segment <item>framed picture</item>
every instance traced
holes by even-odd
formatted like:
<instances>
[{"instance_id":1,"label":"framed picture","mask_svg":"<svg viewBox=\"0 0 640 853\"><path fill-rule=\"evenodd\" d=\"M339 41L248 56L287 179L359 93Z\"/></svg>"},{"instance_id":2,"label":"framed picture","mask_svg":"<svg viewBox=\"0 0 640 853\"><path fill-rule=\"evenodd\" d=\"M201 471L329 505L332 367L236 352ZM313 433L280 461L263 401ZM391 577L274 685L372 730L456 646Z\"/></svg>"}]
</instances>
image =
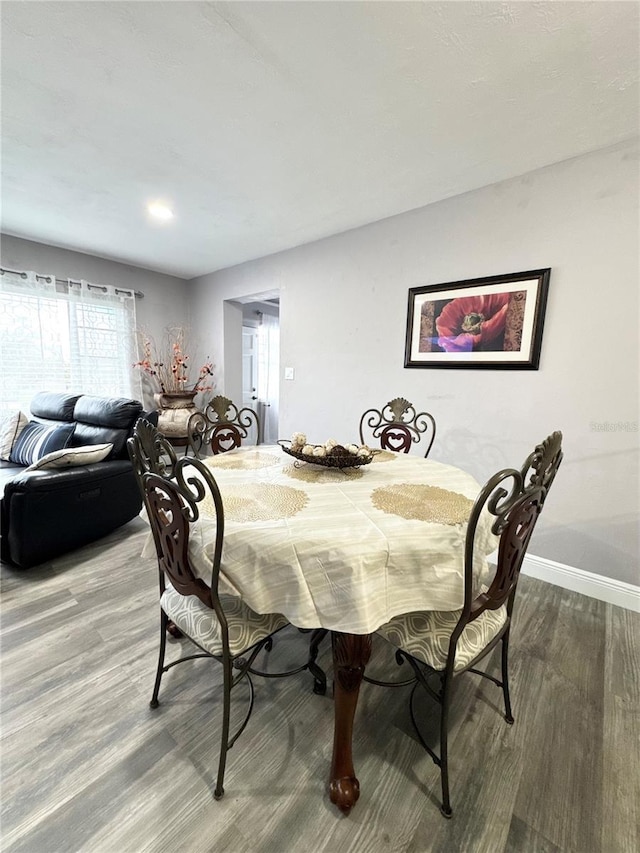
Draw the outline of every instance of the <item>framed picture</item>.
<instances>
[{"instance_id":1,"label":"framed picture","mask_svg":"<svg viewBox=\"0 0 640 853\"><path fill-rule=\"evenodd\" d=\"M405 367L444 368L538 369L550 273L550 268L411 288L409 294L405 354Z\"/></svg>"}]
</instances>

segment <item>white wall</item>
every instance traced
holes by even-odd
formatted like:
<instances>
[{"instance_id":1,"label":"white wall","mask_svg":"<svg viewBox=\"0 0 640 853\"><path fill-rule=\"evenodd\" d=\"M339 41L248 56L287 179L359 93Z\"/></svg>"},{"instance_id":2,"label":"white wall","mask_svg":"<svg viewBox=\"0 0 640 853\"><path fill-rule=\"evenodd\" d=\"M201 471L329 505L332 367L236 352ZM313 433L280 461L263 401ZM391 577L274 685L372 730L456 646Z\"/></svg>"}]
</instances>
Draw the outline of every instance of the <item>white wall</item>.
<instances>
[{"instance_id":1,"label":"white wall","mask_svg":"<svg viewBox=\"0 0 640 853\"><path fill-rule=\"evenodd\" d=\"M144 298L136 300L137 325L159 342L167 325L186 325L188 317L187 294L187 283L181 279L85 254L38 243L2 234L1 247L2 266L18 270L32 270L41 274L51 274L61 278L85 279L93 283L133 289L144 293ZM146 393L144 403L148 406L154 405L151 397Z\"/></svg>"},{"instance_id":2,"label":"white wall","mask_svg":"<svg viewBox=\"0 0 640 853\"><path fill-rule=\"evenodd\" d=\"M313 440L354 438L362 410L402 395L434 413L439 427L431 457L466 468L482 481L504 465L519 464L536 443L556 428L564 432L565 459L530 549L536 555L624 581L638 584L638 434L615 425L638 423L638 285L639 279L638 140L535 171L529 174L302 247L194 280L191 284L190 307L203 354L210 352L220 370L225 369L223 300L280 289L281 365L295 367L295 381L281 381L280 421L282 437L301 429ZM403 362L408 287L548 267L552 270L539 371L404 369ZM595 431L593 423L614 425L607 431Z\"/></svg>"}]
</instances>

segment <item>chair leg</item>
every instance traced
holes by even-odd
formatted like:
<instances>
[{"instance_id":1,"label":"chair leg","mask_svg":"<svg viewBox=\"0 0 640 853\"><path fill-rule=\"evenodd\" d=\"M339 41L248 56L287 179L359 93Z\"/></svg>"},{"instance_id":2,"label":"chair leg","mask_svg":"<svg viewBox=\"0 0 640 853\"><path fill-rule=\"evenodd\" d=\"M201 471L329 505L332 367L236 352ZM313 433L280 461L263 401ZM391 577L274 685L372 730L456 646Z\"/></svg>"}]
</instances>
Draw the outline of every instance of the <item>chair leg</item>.
<instances>
[{"instance_id":1,"label":"chair leg","mask_svg":"<svg viewBox=\"0 0 640 853\"><path fill-rule=\"evenodd\" d=\"M314 682L313 693L320 695L326 695L326 675L322 669L316 662L320 644L324 639L328 633L327 629L320 628L313 631L309 646L309 656L307 666L314 678Z\"/></svg>"},{"instance_id":2,"label":"chair leg","mask_svg":"<svg viewBox=\"0 0 640 853\"><path fill-rule=\"evenodd\" d=\"M160 633L160 644L158 662L155 682L152 697L150 701L150 707L155 709L159 706L158 696L163 673L166 645L168 617L161 608Z\"/></svg>"},{"instance_id":3,"label":"chair leg","mask_svg":"<svg viewBox=\"0 0 640 853\"><path fill-rule=\"evenodd\" d=\"M214 797L217 801L222 798L224 794L224 788L223 786L227 754L229 747L230 717L232 678L232 665L230 659L225 659L223 662L224 681L223 686L223 714L221 740L220 754L216 787L214 791Z\"/></svg>"},{"instance_id":4,"label":"chair leg","mask_svg":"<svg viewBox=\"0 0 640 853\"><path fill-rule=\"evenodd\" d=\"M440 723L440 762L442 797L442 804L440 808L442 815L447 818L452 818L452 810L450 802L448 772L448 720L451 683L452 679L446 675L443 677L441 694L442 698L442 709Z\"/></svg>"},{"instance_id":5,"label":"chair leg","mask_svg":"<svg viewBox=\"0 0 640 853\"><path fill-rule=\"evenodd\" d=\"M508 666L509 628L502 637L502 685L505 708L505 720L510 725L514 723L514 719L511 706L509 691Z\"/></svg>"},{"instance_id":6,"label":"chair leg","mask_svg":"<svg viewBox=\"0 0 640 853\"><path fill-rule=\"evenodd\" d=\"M178 628L172 620L167 620L167 633L175 639L180 639L184 637L184 635L180 629Z\"/></svg>"}]
</instances>

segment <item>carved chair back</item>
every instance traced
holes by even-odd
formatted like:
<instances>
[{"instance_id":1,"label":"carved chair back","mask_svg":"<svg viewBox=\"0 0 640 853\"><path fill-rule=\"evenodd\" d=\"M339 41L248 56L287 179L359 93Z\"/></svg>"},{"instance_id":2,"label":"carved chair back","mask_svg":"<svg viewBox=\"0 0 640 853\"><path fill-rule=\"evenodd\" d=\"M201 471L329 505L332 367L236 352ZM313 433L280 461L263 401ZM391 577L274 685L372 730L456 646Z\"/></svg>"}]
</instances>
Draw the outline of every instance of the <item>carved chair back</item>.
<instances>
[{"instance_id":1,"label":"carved chair back","mask_svg":"<svg viewBox=\"0 0 640 853\"><path fill-rule=\"evenodd\" d=\"M144 474L144 485L146 501L149 508L149 520L157 547L159 568L169 580L176 591L186 596L195 595L206 605L212 609L211 589L205 582L194 574L188 556L190 521L189 515L190 509L176 484L172 481L154 474Z\"/></svg>"},{"instance_id":2,"label":"carved chair back","mask_svg":"<svg viewBox=\"0 0 640 853\"><path fill-rule=\"evenodd\" d=\"M381 410L372 408L364 412L360 419L359 430L361 444L365 442L366 437L379 441L381 449L399 452L409 453L412 446L424 439L427 446L423 457L427 457L434 442L436 431L435 418L428 412L417 413L413 404L403 398L396 398L388 402Z\"/></svg>"},{"instance_id":3,"label":"carved chair back","mask_svg":"<svg viewBox=\"0 0 640 853\"><path fill-rule=\"evenodd\" d=\"M213 475L200 460L189 457L181 457L176 463L173 479L148 472L143 475L143 488L150 523L155 542L161 576L166 576L176 591L185 596L195 595L207 606L219 611L218 585L224 534L224 514L221 496ZM188 549L191 525L200 519L199 504L207 497L209 502L208 513L212 512L215 519L215 538L212 562L211 580L208 584L194 572L189 557Z\"/></svg>"},{"instance_id":4,"label":"carved chair back","mask_svg":"<svg viewBox=\"0 0 640 853\"><path fill-rule=\"evenodd\" d=\"M562 433L558 431L547 437L527 459L521 469L504 469L489 479L478 496L471 511L465 542L465 599L460 619L452 635L449 656L453 667L457 640L467 624L475 620L486 610L496 610L507 602L507 617L511 616L520 571L528 545L552 483L562 460ZM488 590L477 592L474 574L474 559L479 520L485 512L493 516L491 530L499 539L497 563Z\"/></svg>"},{"instance_id":5,"label":"carved chair back","mask_svg":"<svg viewBox=\"0 0 640 853\"><path fill-rule=\"evenodd\" d=\"M218 487L211 472L200 460L189 457L177 458L172 445L146 420L138 419L127 446L152 531L160 570L160 592L164 592L166 575L176 590L185 595L196 595L207 605L212 607L211 601L217 599L217 588L224 533L224 512ZM188 559L189 524L199 518L198 504L208 495L210 496L216 519L216 534L210 587L193 575ZM185 583L193 591L187 593Z\"/></svg>"},{"instance_id":6,"label":"carved chair back","mask_svg":"<svg viewBox=\"0 0 640 853\"><path fill-rule=\"evenodd\" d=\"M127 441L127 449L141 493L144 499L143 477L144 473L153 473L167 477L173 477L177 460L175 452L171 444L162 435L154 425L144 418L139 418L136 423L131 436Z\"/></svg>"},{"instance_id":7,"label":"carved chair back","mask_svg":"<svg viewBox=\"0 0 640 853\"><path fill-rule=\"evenodd\" d=\"M228 398L218 395L209 402L203 411L194 413L189 420L187 427L190 446L196 456L200 455L204 446L208 445L214 454L223 453L241 446L244 440L251 438L257 445L260 434L260 420L258 415L253 409L246 407L240 409Z\"/></svg>"}]
</instances>

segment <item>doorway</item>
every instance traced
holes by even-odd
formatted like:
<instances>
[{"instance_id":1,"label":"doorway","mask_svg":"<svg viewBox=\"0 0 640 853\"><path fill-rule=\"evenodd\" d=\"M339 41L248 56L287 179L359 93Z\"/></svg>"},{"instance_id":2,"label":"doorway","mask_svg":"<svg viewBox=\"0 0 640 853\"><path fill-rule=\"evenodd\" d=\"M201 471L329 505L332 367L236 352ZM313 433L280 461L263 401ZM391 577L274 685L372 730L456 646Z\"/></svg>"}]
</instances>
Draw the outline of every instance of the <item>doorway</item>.
<instances>
[{"instance_id":1,"label":"doorway","mask_svg":"<svg viewBox=\"0 0 640 853\"><path fill-rule=\"evenodd\" d=\"M279 299L273 296L269 299L246 302L242 306L242 396L243 406L247 406L255 410L259 416L261 428L258 442L262 444L275 444L278 438L279 390L280 358L279 353Z\"/></svg>"}]
</instances>

